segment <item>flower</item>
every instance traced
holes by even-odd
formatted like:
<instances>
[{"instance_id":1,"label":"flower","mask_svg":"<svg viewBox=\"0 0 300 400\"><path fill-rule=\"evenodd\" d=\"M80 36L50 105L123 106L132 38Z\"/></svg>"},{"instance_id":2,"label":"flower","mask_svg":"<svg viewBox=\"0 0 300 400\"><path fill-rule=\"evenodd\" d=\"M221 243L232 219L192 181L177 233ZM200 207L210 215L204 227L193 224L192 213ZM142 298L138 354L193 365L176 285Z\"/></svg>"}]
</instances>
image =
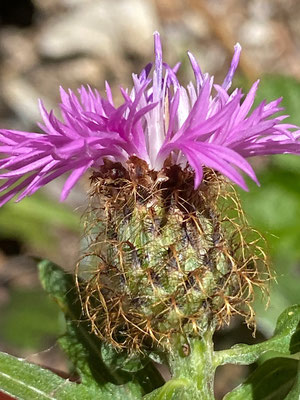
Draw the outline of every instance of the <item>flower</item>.
<instances>
[{"instance_id":1,"label":"flower","mask_svg":"<svg viewBox=\"0 0 300 400\"><path fill-rule=\"evenodd\" d=\"M229 71L222 85L213 85L213 77L203 74L193 55L188 54L195 77L195 84L189 83L186 88L180 85L176 75L179 63L173 68L162 61L162 51L159 33L155 32L154 36L155 52L155 65L148 64L139 75L133 74L133 86L132 91L121 89L124 102L118 107L114 105L110 86L106 82L106 99L89 87L80 87L78 97L70 89L67 93L61 87L61 101L60 108L63 120L56 118L53 111L48 112L40 101L40 110L44 123L39 125L44 134L9 130L0 130L0 151L4 155L0 161L0 168L7 171L0 174L0 178L7 181L0 187L0 191L5 193L0 197L1 206L19 193L17 201L34 193L40 188L66 172L70 172L61 194L61 200L65 199L80 177L89 169L97 170L106 158L126 165L126 161L132 154L147 162L151 169L160 170L163 166L166 159L183 167L189 164L195 174L195 189L201 183L204 165L225 175L232 181L247 190L241 171L258 183L255 173L246 159L251 156L284 153L299 153L299 131L296 126L282 122L287 116L273 116L283 109L279 107L281 98L268 103L264 101L251 112L259 81L255 82L249 92L244 98L240 88L228 93L239 59L241 48L237 43Z\"/></svg>"}]
</instances>

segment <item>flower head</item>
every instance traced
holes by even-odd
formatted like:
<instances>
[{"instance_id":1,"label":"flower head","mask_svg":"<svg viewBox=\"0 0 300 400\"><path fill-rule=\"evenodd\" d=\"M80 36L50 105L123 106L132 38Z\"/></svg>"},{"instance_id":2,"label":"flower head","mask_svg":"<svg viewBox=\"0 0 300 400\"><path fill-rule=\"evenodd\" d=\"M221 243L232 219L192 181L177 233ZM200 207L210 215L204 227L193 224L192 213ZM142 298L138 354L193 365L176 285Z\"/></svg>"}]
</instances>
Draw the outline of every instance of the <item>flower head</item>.
<instances>
[{"instance_id":1,"label":"flower head","mask_svg":"<svg viewBox=\"0 0 300 400\"><path fill-rule=\"evenodd\" d=\"M159 34L154 33L155 51L155 63L147 65L138 76L133 73L133 86L131 90L120 88L124 102L118 107L114 104L110 87L106 82L106 97L102 97L97 91L90 88L81 87L77 96L71 90L67 92L61 89L61 120L56 117L53 112L48 112L40 101L40 110L44 123L39 125L44 134L6 130L0 130L0 151L5 155L0 161L0 168L5 171L0 176L7 181L0 187L0 191L4 192L0 198L0 206L19 193L17 201L35 192L40 188L66 172L70 172L62 191L61 200L65 199L77 181L89 168L97 170L107 158L125 165L129 157L133 155L147 162L150 169L160 170L166 160L182 167L189 165L194 171L196 188L201 183L204 165L220 172L242 188L248 190L241 171L257 182L254 171L246 159L251 156L281 153L299 153L299 132L294 125L282 123L286 116L273 116L283 109L279 107L281 98L268 103L264 101L251 112L259 81L254 83L248 94L244 98L240 88L228 93L239 59L241 48L237 43L229 71L222 85L213 84L213 77L203 74L193 55L188 54L195 77L195 84L189 83L186 88L181 86L176 75L179 63L173 68L162 61L162 52Z\"/></svg>"}]
</instances>

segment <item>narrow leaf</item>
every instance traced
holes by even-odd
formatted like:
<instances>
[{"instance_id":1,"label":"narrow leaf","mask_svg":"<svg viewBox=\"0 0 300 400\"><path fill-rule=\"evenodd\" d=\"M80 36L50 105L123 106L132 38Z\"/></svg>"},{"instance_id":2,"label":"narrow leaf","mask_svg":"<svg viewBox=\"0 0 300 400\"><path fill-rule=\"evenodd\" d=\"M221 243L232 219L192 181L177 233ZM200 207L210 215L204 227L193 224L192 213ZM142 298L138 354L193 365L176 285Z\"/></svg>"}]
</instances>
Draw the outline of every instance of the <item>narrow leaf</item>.
<instances>
[{"instance_id":1,"label":"narrow leaf","mask_svg":"<svg viewBox=\"0 0 300 400\"><path fill-rule=\"evenodd\" d=\"M105 391L114 392L116 397L120 396L124 399L139 399L141 395L153 390L165 382L151 363L145 363L143 364L135 362L135 368L132 361L127 355L128 363L124 354L118 353L112 349L110 351L110 360L108 360L107 347L100 339L90 332L90 327L87 321L83 321L80 301L76 287L74 276L65 272L61 268L46 260L39 263L38 267L41 281L44 288L55 300L63 311L66 318L66 334L59 339L59 343L74 365L80 374L82 383L88 385L96 385ZM120 361L116 361L119 355ZM130 372L130 362L132 370ZM121 365L125 365L124 370Z\"/></svg>"},{"instance_id":2,"label":"narrow leaf","mask_svg":"<svg viewBox=\"0 0 300 400\"><path fill-rule=\"evenodd\" d=\"M295 380L294 385L284 400L299 400L300 398L300 361L298 364L298 369L297 376Z\"/></svg>"},{"instance_id":3,"label":"narrow leaf","mask_svg":"<svg viewBox=\"0 0 300 400\"><path fill-rule=\"evenodd\" d=\"M178 400L182 399L182 390L184 391L187 387L189 383L188 380L179 378L177 379L171 379L170 381L166 382L164 386L161 388L157 389L154 391L143 397L144 400Z\"/></svg>"},{"instance_id":4,"label":"narrow leaf","mask_svg":"<svg viewBox=\"0 0 300 400\"><path fill-rule=\"evenodd\" d=\"M263 354L269 351L278 351L284 356L299 351L300 343L300 305L294 305L287 309L279 316L274 334L272 338L264 342L254 345L239 344L234 346L230 349L221 351L215 353L215 365L217 366L222 365L227 363L247 365L254 362Z\"/></svg>"},{"instance_id":5,"label":"narrow leaf","mask_svg":"<svg viewBox=\"0 0 300 400\"><path fill-rule=\"evenodd\" d=\"M97 394L94 389L79 384L73 383L58 376L53 373L38 366L4 353L0 353L0 387L2 391L21 400L68 400L72 399L89 400L96 398ZM100 400L111 400L114 398L102 396Z\"/></svg>"},{"instance_id":6,"label":"narrow leaf","mask_svg":"<svg viewBox=\"0 0 300 400\"><path fill-rule=\"evenodd\" d=\"M224 400L281 400L291 393L290 390L298 390L293 388L293 386L297 377L297 373L299 361L289 358L273 358L268 360L256 369L244 383L228 394L224 398ZM298 397L290 397L290 400L298 400Z\"/></svg>"}]
</instances>

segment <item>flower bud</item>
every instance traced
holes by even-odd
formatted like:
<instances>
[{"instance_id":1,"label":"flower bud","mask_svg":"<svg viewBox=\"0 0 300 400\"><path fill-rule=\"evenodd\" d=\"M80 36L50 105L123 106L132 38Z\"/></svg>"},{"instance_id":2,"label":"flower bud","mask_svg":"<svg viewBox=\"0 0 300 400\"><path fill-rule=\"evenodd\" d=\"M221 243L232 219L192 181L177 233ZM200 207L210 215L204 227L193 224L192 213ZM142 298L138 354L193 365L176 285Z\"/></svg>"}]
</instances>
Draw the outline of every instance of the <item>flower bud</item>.
<instances>
[{"instance_id":1,"label":"flower bud","mask_svg":"<svg viewBox=\"0 0 300 400\"><path fill-rule=\"evenodd\" d=\"M254 315L251 304L253 300L253 285L263 286L269 275L264 254L258 244L260 237L248 227L241 211L237 195L224 177L206 167L200 187L194 190L194 172L188 167L184 169L166 162L160 171L149 170L146 162L133 156L129 158L126 166L106 160L98 173L94 173L91 179L91 203L87 213L86 228L89 244L78 269L78 274L84 276L79 287L84 313L91 323L91 330L101 338L117 347L132 350L150 349L158 345L167 346L174 335L180 334L187 336L201 335L209 326L218 327L230 322L230 317L235 314L243 315L249 325L254 324Z\"/></svg>"}]
</instances>

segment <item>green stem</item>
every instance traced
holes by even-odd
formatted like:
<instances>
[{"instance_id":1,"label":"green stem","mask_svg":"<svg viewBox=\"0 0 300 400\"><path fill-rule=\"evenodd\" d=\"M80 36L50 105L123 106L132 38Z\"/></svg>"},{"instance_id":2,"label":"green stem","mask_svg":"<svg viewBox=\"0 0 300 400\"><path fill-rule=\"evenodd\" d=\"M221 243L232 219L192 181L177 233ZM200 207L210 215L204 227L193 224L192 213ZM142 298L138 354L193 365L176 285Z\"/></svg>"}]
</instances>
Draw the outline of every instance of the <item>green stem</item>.
<instances>
[{"instance_id":1,"label":"green stem","mask_svg":"<svg viewBox=\"0 0 300 400\"><path fill-rule=\"evenodd\" d=\"M212 339L213 331L209 329L201 338L191 339L187 344L182 337L178 338L169 357L169 365L172 376L172 380L178 381L181 380L186 382L184 386L178 390L175 396L171 397L172 399L207 400L214 400L214 382L215 368L213 360L213 344Z\"/></svg>"}]
</instances>

